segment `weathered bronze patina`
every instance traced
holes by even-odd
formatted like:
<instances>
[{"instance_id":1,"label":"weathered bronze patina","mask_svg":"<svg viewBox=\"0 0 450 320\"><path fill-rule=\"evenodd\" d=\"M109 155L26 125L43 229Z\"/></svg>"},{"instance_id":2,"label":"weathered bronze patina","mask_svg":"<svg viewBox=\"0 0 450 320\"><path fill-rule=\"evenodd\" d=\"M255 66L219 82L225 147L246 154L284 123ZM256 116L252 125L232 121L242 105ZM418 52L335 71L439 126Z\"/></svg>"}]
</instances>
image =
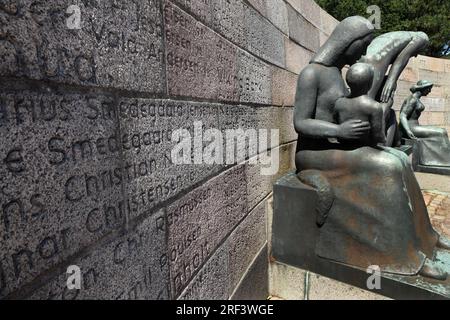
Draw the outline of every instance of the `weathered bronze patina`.
<instances>
[{"instance_id":1,"label":"weathered bronze patina","mask_svg":"<svg viewBox=\"0 0 450 320\"><path fill-rule=\"evenodd\" d=\"M433 83L426 80L421 80L409 90L413 93L404 101L400 113L400 128L403 138L415 140L418 146L417 150L418 161L419 165L425 166L446 167L450 168L450 143L447 131L443 128L432 126L419 125L419 119L425 108L424 104L420 101L421 97L426 96L432 91Z\"/></svg>"},{"instance_id":2,"label":"weathered bronze patina","mask_svg":"<svg viewBox=\"0 0 450 320\"><path fill-rule=\"evenodd\" d=\"M449 248L447 239L439 236L432 228L420 188L407 156L396 149L379 144L383 138L379 133L379 109L385 114L392 104L391 99L398 78L409 58L426 45L428 39L424 35L404 32L391 34L377 38L365 58L361 59L372 41L374 29L367 19L355 16L343 20L301 73L298 80L295 105L294 126L299 135L296 157L297 174L301 181L318 190L317 223L319 234L314 253L322 258L365 269L373 264L379 266L382 272L412 276L417 274L443 281L447 276L433 260L436 247ZM362 64L350 69L351 94L347 98L348 92L340 70L345 66L355 64L359 59ZM386 70L392 64L391 71L386 81L382 79Z\"/></svg>"},{"instance_id":3,"label":"weathered bronze patina","mask_svg":"<svg viewBox=\"0 0 450 320\"><path fill-rule=\"evenodd\" d=\"M367 48L367 52L359 61L372 65L374 69L374 80L368 95L380 102L386 103L393 98L397 87L397 83L401 74L407 65L411 57L416 56L428 46L429 42L429 38L425 33L421 32L396 31L387 33L375 38ZM385 145L390 146L398 146L400 143L400 136L398 130L398 125L394 109L386 108L385 112L386 122L387 137ZM384 75L389 71L388 76Z\"/></svg>"}]
</instances>

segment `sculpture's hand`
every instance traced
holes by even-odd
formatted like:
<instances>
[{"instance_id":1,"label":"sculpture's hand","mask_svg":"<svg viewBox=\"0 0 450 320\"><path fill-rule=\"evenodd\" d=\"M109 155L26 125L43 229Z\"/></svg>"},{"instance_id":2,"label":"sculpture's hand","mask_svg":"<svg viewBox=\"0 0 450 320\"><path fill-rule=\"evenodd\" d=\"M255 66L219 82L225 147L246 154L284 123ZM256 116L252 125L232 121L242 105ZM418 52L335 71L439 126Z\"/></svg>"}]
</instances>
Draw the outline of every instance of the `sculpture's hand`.
<instances>
[{"instance_id":1,"label":"sculpture's hand","mask_svg":"<svg viewBox=\"0 0 450 320\"><path fill-rule=\"evenodd\" d=\"M360 120L349 120L339 125L338 134L338 138L349 140L359 139L365 135L368 135L371 128L369 122L364 122Z\"/></svg>"},{"instance_id":2,"label":"sculpture's hand","mask_svg":"<svg viewBox=\"0 0 450 320\"><path fill-rule=\"evenodd\" d=\"M386 103L388 103L391 98L393 98L393 96L397 88L397 82L388 80L385 85L382 92L381 98L381 102Z\"/></svg>"},{"instance_id":3,"label":"sculpture's hand","mask_svg":"<svg viewBox=\"0 0 450 320\"><path fill-rule=\"evenodd\" d=\"M413 140L417 140L417 138L411 130L408 130L406 133L409 138Z\"/></svg>"}]
</instances>

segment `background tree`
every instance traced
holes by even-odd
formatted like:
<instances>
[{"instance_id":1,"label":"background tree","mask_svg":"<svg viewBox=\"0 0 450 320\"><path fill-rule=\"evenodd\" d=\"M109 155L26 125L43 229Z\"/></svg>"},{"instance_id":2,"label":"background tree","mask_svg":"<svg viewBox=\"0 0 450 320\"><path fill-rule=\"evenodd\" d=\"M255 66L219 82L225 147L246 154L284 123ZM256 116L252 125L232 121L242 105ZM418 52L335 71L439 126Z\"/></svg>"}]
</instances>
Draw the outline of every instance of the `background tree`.
<instances>
[{"instance_id":1,"label":"background tree","mask_svg":"<svg viewBox=\"0 0 450 320\"><path fill-rule=\"evenodd\" d=\"M315 0L319 5L337 19L340 20L352 15L371 16L367 12L367 8L372 5L376 5L380 7L381 11L381 30L377 30L377 34L393 31L422 31L428 34L431 44L428 50L425 54L437 57L441 57L450 52L443 49L445 45L450 42L450 0Z\"/></svg>"}]
</instances>

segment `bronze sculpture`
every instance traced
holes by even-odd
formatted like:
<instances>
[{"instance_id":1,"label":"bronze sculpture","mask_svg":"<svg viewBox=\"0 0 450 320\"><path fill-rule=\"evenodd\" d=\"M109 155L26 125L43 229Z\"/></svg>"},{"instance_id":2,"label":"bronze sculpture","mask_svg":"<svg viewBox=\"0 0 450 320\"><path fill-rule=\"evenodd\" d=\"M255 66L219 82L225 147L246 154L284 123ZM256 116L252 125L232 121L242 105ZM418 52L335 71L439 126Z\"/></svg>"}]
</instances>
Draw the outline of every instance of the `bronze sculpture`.
<instances>
[{"instance_id":1,"label":"bronze sculpture","mask_svg":"<svg viewBox=\"0 0 450 320\"><path fill-rule=\"evenodd\" d=\"M362 17L350 17L342 21L299 76L295 103L294 126L299 135L296 157L297 174L300 180L316 189L319 197L316 220L320 233L315 249L316 256L349 265L362 268L377 264L383 272L404 275L421 275L440 280L446 279L447 274L438 268L433 260L435 247L450 248L449 241L436 233L431 225L421 191L406 155L396 149L368 143L367 139L371 131L371 122L358 119L361 115L345 116L346 120L339 124L336 118L336 103L348 93L340 71L346 64L352 65L360 59L373 39L373 27L368 20ZM389 85L385 98L391 95L393 86ZM389 102L381 108L389 110ZM368 104L373 104L373 97ZM340 100L339 104L348 101Z\"/></svg>"},{"instance_id":2,"label":"bronze sculpture","mask_svg":"<svg viewBox=\"0 0 450 320\"><path fill-rule=\"evenodd\" d=\"M371 128L370 132L367 136L363 137L357 141L360 146L373 146L386 143L385 127L384 110L391 107L393 103L393 99L386 105L379 103L370 97L368 93L372 85L374 76L374 68L370 65L363 63L356 63L351 67L347 73L346 79L350 89L350 96L338 99L335 106L336 119L338 123L343 123L348 120L359 120L369 122ZM342 144L353 144L354 140L338 140Z\"/></svg>"},{"instance_id":3,"label":"bronze sculpture","mask_svg":"<svg viewBox=\"0 0 450 320\"><path fill-rule=\"evenodd\" d=\"M416 56L429 45L429 38L425 33L421 32L395 31L384 34L374 39L367 49L367 53L360 59L360 62L367 63L374 67L374 79L371 90L369 92L369 96L380 102L386 103L393 98L399 78L404 69L407 65L411 57ZM388 108L385 113L386 121L387 139L386 146L398 146L400 143L400 136L397 129L398 125L394 110ZM387 76L384 75L390 70Z\"/></svg>"},{"instance_id":4,"label":"bronze sculpture","mask_svg":"<svg viewBox=\"0 0 450 320\"><path fill-rule=\"evenodd\" d=\"M420 101L421 97L426 96L431 92L434 83L424 80L420 80L417 84L410 88L411 94L403 103L400 113L400 130L404 138L416 140L419 145L418 152L419 164L426 166L450 167L450 143L447 131L442 128L431 126L423 126L419 124L419 119L425 108L424 104Z\"/></svg>"}]
</instances>

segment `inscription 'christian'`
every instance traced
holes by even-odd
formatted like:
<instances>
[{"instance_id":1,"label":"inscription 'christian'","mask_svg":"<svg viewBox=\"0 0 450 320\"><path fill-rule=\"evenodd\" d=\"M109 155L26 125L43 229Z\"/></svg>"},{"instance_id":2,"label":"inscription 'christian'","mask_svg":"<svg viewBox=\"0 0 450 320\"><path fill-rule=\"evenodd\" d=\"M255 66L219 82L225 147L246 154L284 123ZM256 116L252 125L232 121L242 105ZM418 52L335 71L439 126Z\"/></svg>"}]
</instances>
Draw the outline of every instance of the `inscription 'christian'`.
<instances>
[{"instance_id":1,"label":"inscription 'christian'","mask_svg":"<svg viewBox=\"0 0 450 320\"><path fill-rule=\"evenodd\" d=\"M7 89L0 94L0 132L3 142L0 148L0 229L4 237L0 261L1 296L5 296L36 278L41 273L82 249L92 245L110 232L123 229L127 221L150 214L157 205L202 179L211 172L210 168L182 166L178 168L172 164L170 156L172 129L184 127L191 131L193 122L202 118L206 126L217 126L219 109L203 104L147 99L113 99L110 95L69 93L62 95L57 93ZM203 231L198 230L187 235L183 245L170 255L164 254L156 258L167 265L174 256L192 246ZM122 251L118 249L115 254L118 262L122 260ZM73 296L67 291L67 297Z\"/></svg>"}]
</instances>

